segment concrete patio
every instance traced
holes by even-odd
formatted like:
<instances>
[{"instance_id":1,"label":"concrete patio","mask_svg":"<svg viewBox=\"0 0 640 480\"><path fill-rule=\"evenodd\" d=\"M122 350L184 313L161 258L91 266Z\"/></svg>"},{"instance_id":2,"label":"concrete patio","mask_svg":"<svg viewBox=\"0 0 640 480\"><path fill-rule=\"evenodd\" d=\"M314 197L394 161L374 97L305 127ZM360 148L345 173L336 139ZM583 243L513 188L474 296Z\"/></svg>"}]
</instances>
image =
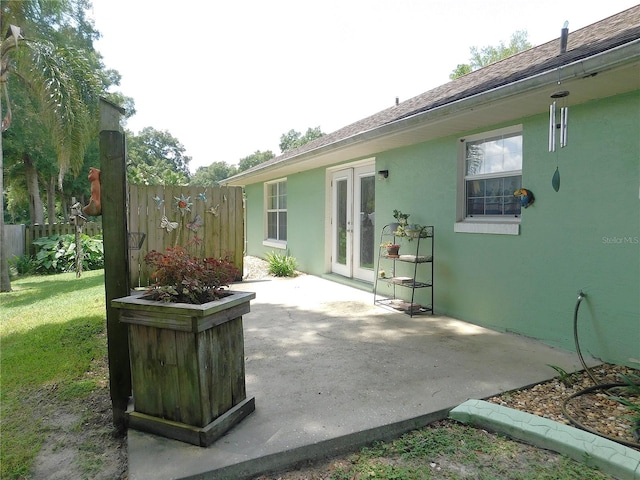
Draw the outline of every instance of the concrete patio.
<instances>
[{"instance_id":1,"label":"concrete patio","mask_svg":"<svg viewBox=\"0 0 640 480\"><path fill-rule=\"evenodd\" d=\"M309 460L338 454L379 439L389 439L447 416L449 410L470 399L481 399L550 379L556 374L548 363L570 371L582 368L576 354L555 349L521 336L496 332L442 316L409 316L374 306L372 293L309 275L293 278L272 278L235 284L232 289L257 292L250 313L244 316L247 395L255 397L256 410L212 446L204 448L132 430L128 434L129 478L133 480L154 479L244 479ZM568 317L567 328L572 328Z\"/></svg>"}]
</instances>

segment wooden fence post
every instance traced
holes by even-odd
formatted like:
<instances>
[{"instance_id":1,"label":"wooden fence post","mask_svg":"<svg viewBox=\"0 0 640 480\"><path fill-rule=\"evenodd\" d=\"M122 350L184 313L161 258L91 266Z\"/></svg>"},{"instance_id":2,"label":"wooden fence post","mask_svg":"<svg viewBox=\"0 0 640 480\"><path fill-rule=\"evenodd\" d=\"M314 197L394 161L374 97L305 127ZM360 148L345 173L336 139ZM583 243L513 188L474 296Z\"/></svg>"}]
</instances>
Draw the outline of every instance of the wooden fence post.
<instances>
[{"instance_id":1,"label":"wooden fence post","mask_svg":"<svg viewBox=\"0 0 640 480\"><path fill-rule=\"evenodd\" d=\"M105 286L107 325L108 358L110 379L110 391L112 403L114 425L123 432L126 427L125 414L131 392L131 381L127 329L127 325L119 323L119 312L111 306L111 299L129 295L130 291L128 267L128 243L126 213L126 169L124 136L119 127L119 119L124 110L101 98L101 127L100 137L101 195L103 226Z\"/></svg>"}]
</instances>

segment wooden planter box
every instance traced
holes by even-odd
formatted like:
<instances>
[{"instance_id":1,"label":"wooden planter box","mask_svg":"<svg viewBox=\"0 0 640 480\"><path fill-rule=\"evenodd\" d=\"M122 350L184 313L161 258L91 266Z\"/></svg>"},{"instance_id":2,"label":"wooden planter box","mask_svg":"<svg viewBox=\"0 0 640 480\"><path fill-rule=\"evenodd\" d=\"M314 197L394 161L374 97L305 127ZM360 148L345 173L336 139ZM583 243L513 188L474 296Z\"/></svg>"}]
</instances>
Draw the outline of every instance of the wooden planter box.
<instances>
[{"instance_id":1,"label":"wooden planter box","mask_svg":"<svg viewBox=\"0 0 640 480\"><path fill-rule=\"evenodd\" d=\"M208 446L245 417L255 410L255 399L246 397L242 315L250 311L250 301L256 297L253 292L232 292L228 297L201 305L162 302L143 299L143 293L112 300L112 307L119 309L121 322L127 323L133 396L133 406L126 412L129 427L202 446Z\"/></svg>"}]
</instances>

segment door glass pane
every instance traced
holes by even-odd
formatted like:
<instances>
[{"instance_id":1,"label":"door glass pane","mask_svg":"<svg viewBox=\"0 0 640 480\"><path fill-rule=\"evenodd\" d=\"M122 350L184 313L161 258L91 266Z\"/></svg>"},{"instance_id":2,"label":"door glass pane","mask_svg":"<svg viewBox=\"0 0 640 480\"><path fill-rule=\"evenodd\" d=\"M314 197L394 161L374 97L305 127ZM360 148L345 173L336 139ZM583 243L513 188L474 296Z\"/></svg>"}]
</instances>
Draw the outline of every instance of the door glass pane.
<instances>
[{"instance_id":1,"label":"door glass pane","mask_svg":"<svg viewBox=\"0 0 640 480\"><path fill-rule=\"evenodd\" d=\"M360 267L363 268L373 269L374 259L374 241L375 219L374 209L375 207L375 176L371 175L360 178L360 200L359 211L360 231Z\"/></svg>"},{"instance_id":2,"label":"door glass pane","mask_svg":"<svg viewBox=\"0 0 640 480\"><path fill-rule=\"evenodd\" d=\"M335 233L336 231L336 239L335 237L337 257L336 260L338 264L346 265L347 257L347 180L338 180L336 186L336 219L337 223Z\"/></svg>"}]
</instances>

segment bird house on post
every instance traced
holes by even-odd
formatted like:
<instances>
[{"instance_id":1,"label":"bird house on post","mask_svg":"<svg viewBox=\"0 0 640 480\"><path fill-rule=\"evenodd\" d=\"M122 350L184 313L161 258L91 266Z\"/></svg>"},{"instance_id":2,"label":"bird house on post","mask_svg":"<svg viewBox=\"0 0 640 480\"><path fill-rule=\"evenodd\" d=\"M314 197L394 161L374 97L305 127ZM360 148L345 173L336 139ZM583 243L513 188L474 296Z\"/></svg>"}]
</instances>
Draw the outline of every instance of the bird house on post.
<instances>
[{"instance_id":1,"label":"bird house on post","mask_svg":"<svg viewBox=\"0 0 640 480\"><path fill-rule=\"evenodd\" d=\"M111 307L111 299L129 295L130 291L128 265L128 241L126 215L126 168L124 135L120 126L120 119L125 110L101 97L100 106L100 163L101 203L103 222L103 234L108 354L110 381L110 392L112 403L114 424L118 430L124 431L127 405L131 394L131 382L127 326L119 322L118 311Z\"/></svg>"}]
</instances>

